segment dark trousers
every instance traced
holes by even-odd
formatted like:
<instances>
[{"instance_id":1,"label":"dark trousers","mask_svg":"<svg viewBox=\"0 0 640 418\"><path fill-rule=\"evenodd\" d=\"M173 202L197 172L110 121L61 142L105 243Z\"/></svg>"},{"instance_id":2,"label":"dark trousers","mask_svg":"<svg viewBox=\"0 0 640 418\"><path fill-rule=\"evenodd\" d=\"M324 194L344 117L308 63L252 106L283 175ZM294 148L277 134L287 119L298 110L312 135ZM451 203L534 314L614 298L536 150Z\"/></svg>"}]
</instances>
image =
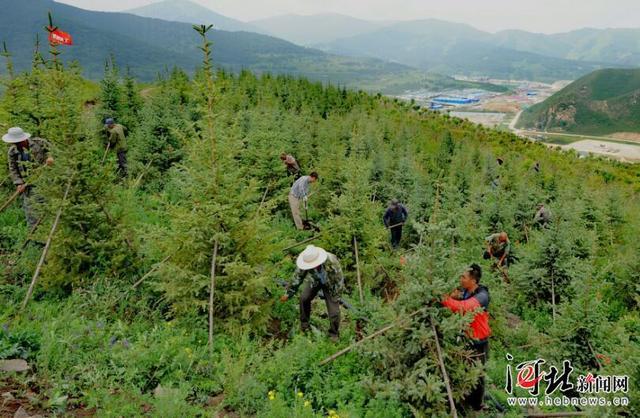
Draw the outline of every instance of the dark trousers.
<instances>
[{"instance_id":1,"label":"dark trousers","mask_svg":"<svg viewBox=\"0 0 640 418\"><path fill-rule=\"evenodd\" d=\"M308 330L310 326L311 304L313 300L322 289L324 296L330 323L329 330L329 336L339 336L340 314L340 305L337 297L332 295L328 290L322 286L314 286L308 281L304 286L300 298L300 313L301 329L304 331Z\"/></svg>"},{"instance_id":2,"label":"dark trousers","mask_svg":"<svg viewBox=\"0 0 640 418\"><path fill-rule=\"evenodd\" d=\"M397 248L399 245L401 240L402 234L402 225L398 226L397 226L390 229L391 233L391 244L393 248Z\"/></svg>"},{"instance_id":3,"label":"dark trousers","mask_svg":"<svg viewBox=\"0 0 640 418\"><path fill-rule=\"evenodd\" d=\"M499 261L502 256L503 256L504 252L498 252L500 253L495 253L494 252L493 257L496 261ZM503 265L504 267L508 267L510 263L511 259L510 261L511 256L507 255L504 260ZM483 258L488 261L491 257L491 256L488 251L484 251Z\"/></svg>"},{"instance_id":4,"label":"dark trousers","mask_svg":"<svg viewBox=\"0 0 640 418\"><path fill-rule=\"evenodd\" d=\"M300 171L295 169L289 168L287 168L287 172L289 176L293 176L294 180L294 181L300 178L301 177L300 172Z\"/></svg>"},{"instance_id":5,"label":"dark trousers","mask_svg":"<svg viewBox=\"0 0 640 418\"><path fill-rule=\"evenodd\" d=\"M128 173L127 168L127 158L126 151L118 151L117 153L118 167L118 174L122 177L126 177Z\"/></svg>"},{"instance_id":6,"label":"dark trousers","mask_svg":"<svg viewBox=\"0 0 640 418\"><path fill-rule=\"evenodd\" d=\"M485 379L485 373L483 372L475 388L469 393L465 399L465 404L476 410L482 409L486 384ZM484 342L472 344L471 348L474 354L473 359L481 362L484 367L488 358L488 341L484 341Z\"/></svg>"}]
</instances>

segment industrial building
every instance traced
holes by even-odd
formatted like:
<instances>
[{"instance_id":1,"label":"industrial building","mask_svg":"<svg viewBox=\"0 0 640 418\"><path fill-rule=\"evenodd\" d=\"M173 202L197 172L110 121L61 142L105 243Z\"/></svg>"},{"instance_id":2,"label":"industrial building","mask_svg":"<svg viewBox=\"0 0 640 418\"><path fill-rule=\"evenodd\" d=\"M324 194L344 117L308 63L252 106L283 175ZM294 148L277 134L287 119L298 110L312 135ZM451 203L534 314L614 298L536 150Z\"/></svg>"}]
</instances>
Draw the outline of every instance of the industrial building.
<instances>
[{"instance_id":1,"label":"industrial building","mask_svg":"<svg viewBox=\"0 0 640 418\"><path fill-rule=\"evenodd\" d=\"M460 105L467 105L480 102L480 100L476 98L468 97L437 97L430 100L434 103L444 105L451 105L455 106Z\"/></svg>"}]
</instances>

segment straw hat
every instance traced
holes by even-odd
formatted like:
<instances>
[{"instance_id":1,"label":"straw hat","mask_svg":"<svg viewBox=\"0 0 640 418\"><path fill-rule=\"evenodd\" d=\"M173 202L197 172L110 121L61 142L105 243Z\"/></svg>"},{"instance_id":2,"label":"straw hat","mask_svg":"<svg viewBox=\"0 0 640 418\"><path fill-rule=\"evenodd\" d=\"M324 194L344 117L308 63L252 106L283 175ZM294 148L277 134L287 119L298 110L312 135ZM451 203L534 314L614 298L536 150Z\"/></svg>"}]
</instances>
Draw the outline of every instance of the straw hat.
<instances>
[{"instance_id":1,"label":"straw hat","mask_svg":"<svg viewBox=\"0 0 640 418\"><path fill-rule=\"evenodd\" d=\"M298 268L302 270L309 270L318 267L326 261L328 257L328 253L323 249L312 245L308 245L303 252L299 254L296 263Z\"/></svg>"},{"instance_id":2,"label":"straw hat","mask_svg":"<svg viewBox=\"0 0 640 418\"><path fill-rule=\"evenodd\" d=\"M7 143L13 144L22 142L30 138L31 134L25 132L19 127L13 127L9 129L7 134L3 135L2 140Z\"/></svg>"}]
</instances>

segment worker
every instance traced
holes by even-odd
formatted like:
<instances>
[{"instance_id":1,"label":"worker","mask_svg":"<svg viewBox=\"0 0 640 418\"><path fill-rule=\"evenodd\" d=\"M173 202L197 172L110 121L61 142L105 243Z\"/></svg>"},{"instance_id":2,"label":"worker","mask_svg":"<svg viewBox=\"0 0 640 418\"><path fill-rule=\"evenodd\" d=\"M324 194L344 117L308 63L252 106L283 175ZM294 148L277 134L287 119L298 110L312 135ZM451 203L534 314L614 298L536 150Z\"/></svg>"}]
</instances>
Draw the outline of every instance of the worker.
<instances>
[{"instance_id":1,"label":"worker","mask_svg":"<svg viewBox=\"0 0 640 418\"><path fill-rule=\"evenodd\" d=\"M338 257L319 247L309 245L298 256L296 262L297 267L286 294L281 297L281 301L285 302L293 296L308 275L311 280L307 280L300 296L300 314L301 328L303 332L309 331L310 327L311 303L321 290L323 292L330 324L329 329L329 336L335 343L339 337L340 315L340 297L344 287L344 278Z\"/></svg>"},{"instance_id":2,"label":"worker","mask_svg":"<svg viewBox=\"0 0 640 418\"><path fill-rule=\"evenodd\" d=\"M383 218L383 222L386 228L390 229L392 249L396 249L399 245L401 240L403 226L408 217L408 210L397 199L393 199L384 214Z\"/></svg>"},{"instance_id":3,"label":"worker","mask_svg":"<svg viewBox=\"0 0 640 418\"><path fill-rule=\"evenodd\" d=\"M284 153L280 154L280 158L286 167L288 174L292 176L296 179L298 179L300 175L300 168L295 158L291 155Z\"/></svg>"},{"instance_id":4,"label":"worker","mask_svg":"<svg viewBox=\"0 0 640 418\"><path fill-rule=\"evenodd\" d=\"M488 341L491 331L489 324L489 314L488 309L490 301L489 289L479 284L482 276L481 266L473 264L460 275L460 287L443 299L442 304L453 312L463 314L472 314L473 318L467 333L469 340L469 347L474 354L474 358L484 366L488 358L489 345ZM467 396L464 403L477 411L482 409L485 389L485 374L484 370L479 381L472 391Z\"/></svg>"},{"instance_id":5,"label":"worker","mask_svg":"<svg viewBox=\"0 0 640 418\"><path fill-rule=\"evenodd\" d=\"M127 167L127 148L125 132L125 127L119 124L116 124L114 118L107 118L105 121L105 130L107 138L107 145L108 149L115 151L117 155L118 167L118 174L122 177L126 177L128 172Z\"/></svg>"},{"instance_id":6,"label":"worker","mask_svg":"<svg viewBox=\"0 0 640 418\"><path fill-rule=\"evenodd\" d=\"M313 172L307 176L303 176L296 180L290 190L289 197L288 197L291 210L295 225L298 230L303 230L305 227L300 215L300 205L303 204L305 209L307 208L310 185L318 180L318 172Z\"/></svg>"},{"instance_id":7,"label":"worker","mask_svg":"<svg viewBox=\"0 0 640 418\"><path fill-rule=\"evenodd\" d=\"M534 224L541 227L545 227L549 226L552 220L552 214L550 210L541 202L537 207L537 211L534 218Z\"/></svg>"},{"instance_id":8,"label":"worker","mask_svg":"<svg viewBox=\"0 0 640 418\"><path fill-rule=\"evenodd\" d=\"M536 173L540 173L541 171L540 162L538 161L537 160L532 168Z\"/></svg>"},{"instance_id":9,"label":"worker","mask_svg":"<svg viewBox=\"0 0 640 418\"><path fill-rule=\"evenodd\" d=\"M16 187L16 192L22 196L22 203L23 209L27 223L30 229L33 229L38 222L38 217L34 205L42 201L42 198L35 193L33 184L28 184L27 180L31 171L36 167L44 165L51 166L55 160L49 154L49 145L47 141L41 138L32 137L20 127L12 127L8 131L2 138L5 143L10 144L8 151L8 163L10 175L13 182Z\"/></svg>"},{"instance_id":10,"label":"worker","mask_svg":"<svg viewBox=\"0 0 640 418\"><path fill-rule=\"evenodd\" d=\"M486 249L483 256L485 260L496 258L498 260L496 263L497 267L508 266L511 249L510 241L506 232L499 232L501 233L496 233L489 236L485 239Z\"/></svg>"}]
</instances>

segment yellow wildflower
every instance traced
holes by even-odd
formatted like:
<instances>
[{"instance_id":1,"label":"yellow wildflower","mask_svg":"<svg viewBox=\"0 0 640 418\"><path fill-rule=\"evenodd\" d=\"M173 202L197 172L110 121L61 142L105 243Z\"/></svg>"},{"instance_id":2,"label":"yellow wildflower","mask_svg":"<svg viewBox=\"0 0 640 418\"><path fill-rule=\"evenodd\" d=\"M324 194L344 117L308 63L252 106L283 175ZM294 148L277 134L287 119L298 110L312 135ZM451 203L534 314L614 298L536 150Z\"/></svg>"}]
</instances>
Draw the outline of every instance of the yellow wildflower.
<instances>
[{"instance_id":1,"label":"yellow wildflower","mask_svg":"<svg viewBox=\"0 0 640 418\"><path fill-rule=\"evenodd\" d=\"M297 394L298 397L302 398L304 396L303 392L299 391Z\"/></svg>"},{"instance_id":2,"label":"yellow wildflower","mask_svg":"<svg viewBox=\"0 0 640 418\"><path fill-rule=\"evenodd\" d=\"M273 390L272 390L268 392L268 396L269 400L273 401L274 399L275 401L275 396L276 392Z\"/></svg>"},{"instance_id":3,"label":"yellow wildflower","mask_svg":"<svg viewBox=\"0 0 640 418\"><path fill-rule=\"evenodd\" d=\"M310 401L306 400L305 399L304 406L305 407L310 407L311 403Z\"/></svg>"}]
</instances>

